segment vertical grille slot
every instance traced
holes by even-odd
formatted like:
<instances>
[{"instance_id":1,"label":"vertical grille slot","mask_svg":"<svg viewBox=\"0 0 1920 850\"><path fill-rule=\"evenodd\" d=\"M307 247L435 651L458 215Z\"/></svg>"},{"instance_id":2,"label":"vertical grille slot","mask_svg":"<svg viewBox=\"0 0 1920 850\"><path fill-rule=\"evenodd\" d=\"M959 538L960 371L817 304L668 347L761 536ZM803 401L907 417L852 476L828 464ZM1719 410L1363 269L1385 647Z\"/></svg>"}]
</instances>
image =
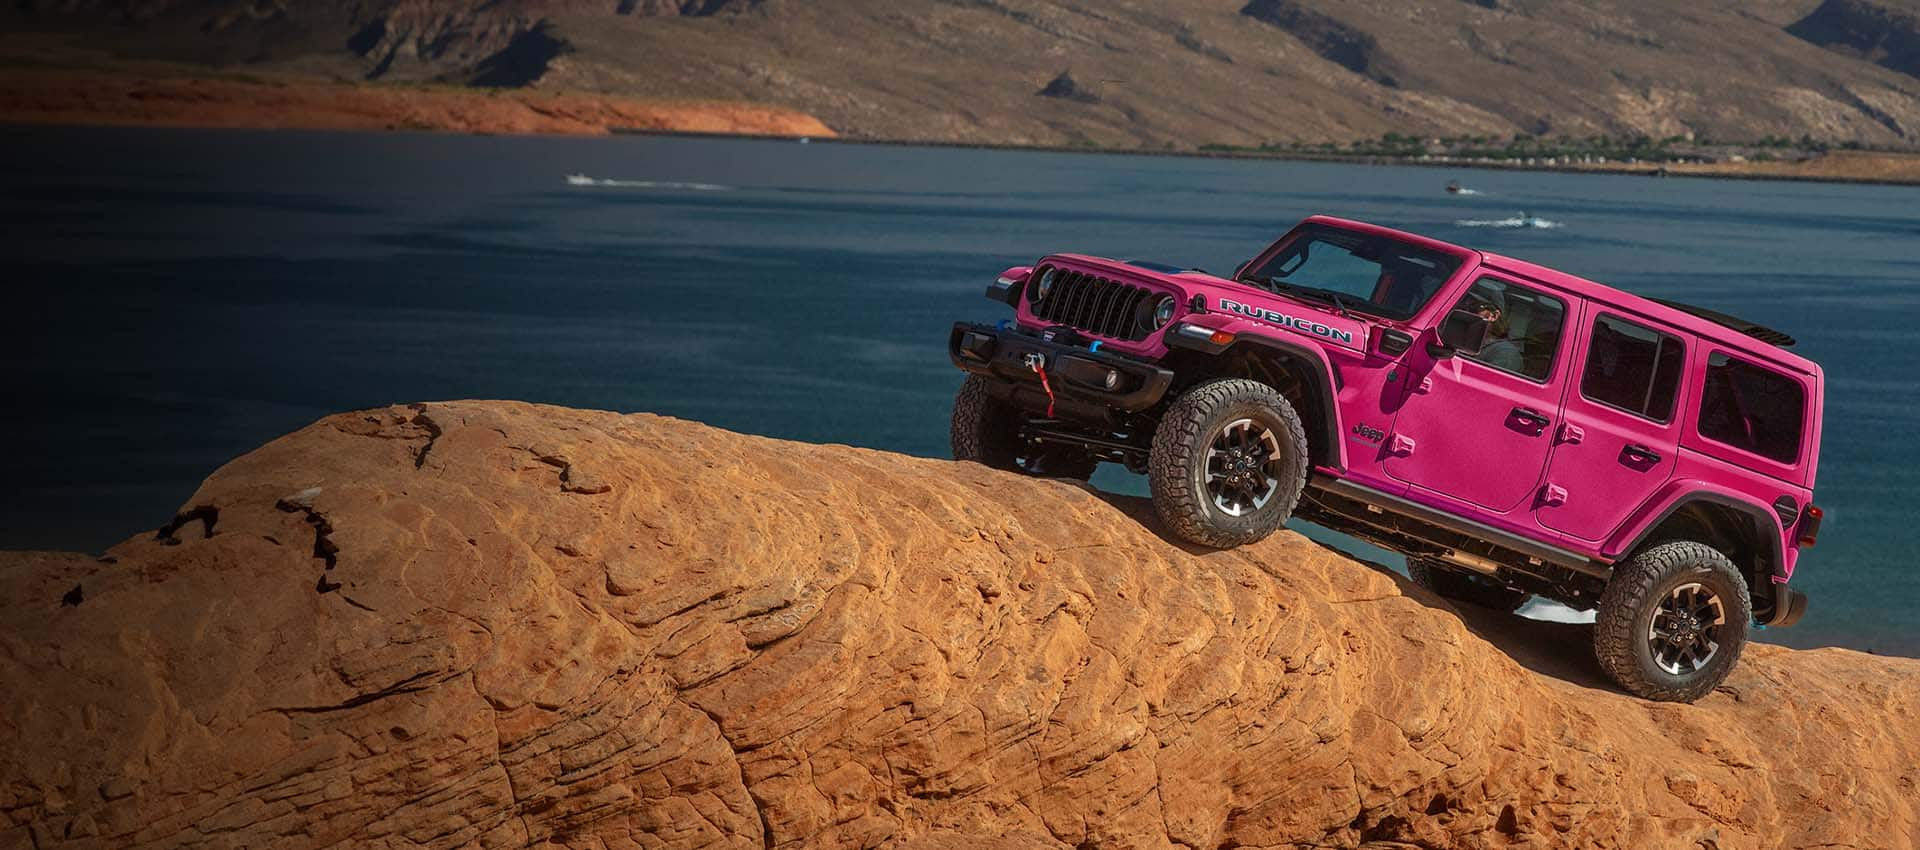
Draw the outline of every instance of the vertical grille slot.
<instances>
[{"instance_id":1,"label":"vertical grille slot","mask_svg":"<svg viewBox=\"0 0 1920 850\"><path fill-rule=\"evenodd\" d=\"M1153 290L1076 271L1059 270L1051 291L1045 301L1035 304L1029 301L1032 314L1045 321L1066 325L1094 335L1132 341L1147 337L1135 320L1139 308L1153 295Z\"/></svg>"}]
</instances>

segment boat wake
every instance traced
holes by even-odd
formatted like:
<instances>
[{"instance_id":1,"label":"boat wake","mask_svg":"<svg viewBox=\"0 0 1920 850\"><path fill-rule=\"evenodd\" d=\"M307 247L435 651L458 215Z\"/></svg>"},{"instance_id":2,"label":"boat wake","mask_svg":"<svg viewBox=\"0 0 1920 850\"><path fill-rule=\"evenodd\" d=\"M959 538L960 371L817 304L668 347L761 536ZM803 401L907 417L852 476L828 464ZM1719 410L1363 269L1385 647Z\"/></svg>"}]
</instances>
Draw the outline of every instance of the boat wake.
<instances>
[{"instance_id":1,"label":"boat wake","mask_svg":"<svg viewBox=\"0 0 1920 850\"><path fill-rule=\"evenodd\" d=\"M733 187L716 184L694 182L621 180L591 177L583 174L568 174L565 179L568 185L578 187L611 188L655 189L705 191L731 191Z\"/></svg>"},{"instance_id":2,"label":"boat wake","mask_svg":"<svg viewBox=\"0 0 1920 850\"><path fill-rule=\"evenodd\" d=\"M1551 229L1563 227L1562 223L1528 215L1523 215L1509 218L1484 220L1458 220L1453 223L1457 226L1468 227L1480 227L1510 229L1532 228L1541 229Z\"/></svg>"}]
</instances>

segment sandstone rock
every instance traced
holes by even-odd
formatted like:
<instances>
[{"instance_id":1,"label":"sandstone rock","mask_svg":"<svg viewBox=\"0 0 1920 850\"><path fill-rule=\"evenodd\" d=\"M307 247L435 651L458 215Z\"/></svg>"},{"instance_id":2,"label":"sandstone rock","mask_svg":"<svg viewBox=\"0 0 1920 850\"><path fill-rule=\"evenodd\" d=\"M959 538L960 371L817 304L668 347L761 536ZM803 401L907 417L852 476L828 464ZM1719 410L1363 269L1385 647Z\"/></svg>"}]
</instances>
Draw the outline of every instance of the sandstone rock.
<instances>
[{"instance_id":1,"label":"sandstone rock","mask_svg":"<svg viewBox=\"0 0 1920 850\"><path fill-rule=\"evenodd\" d=\"M1920 661L1755 645L1721 691L1692 706L1644 703L1609 689L1588 656L1583 629L1454 610L1394 575L1290 534L1230 552L1197 552L1160 538L1144 503L962 464L743 436L671 419L463 401L332 416L226 465L187 501L173 535L135 534L103 560L44 552L0 555L0 847L896 847L901 848L1232 847L1909 847L1920 824ZM591 471L605 491L569 486L564 469Z\"/></svg>"},{"instance_id":2,"label":"sandstone rock","mask_svg":"<svg viewBox=\"0 0 1920 850\"><path fill-rule=\"evenodd\" d=\"M602 135L627 130L786 136L833 137L836 132L811 115L784 107L738 102L707 102L529 91L490 92L470 89L344 85L314 80L264 83L233 79L205 79L30 71L0 74L0 113L13 123L198 127L261 129L302 128L344 130L402 129L525 134Z\"/></svg>"}]
</instances>

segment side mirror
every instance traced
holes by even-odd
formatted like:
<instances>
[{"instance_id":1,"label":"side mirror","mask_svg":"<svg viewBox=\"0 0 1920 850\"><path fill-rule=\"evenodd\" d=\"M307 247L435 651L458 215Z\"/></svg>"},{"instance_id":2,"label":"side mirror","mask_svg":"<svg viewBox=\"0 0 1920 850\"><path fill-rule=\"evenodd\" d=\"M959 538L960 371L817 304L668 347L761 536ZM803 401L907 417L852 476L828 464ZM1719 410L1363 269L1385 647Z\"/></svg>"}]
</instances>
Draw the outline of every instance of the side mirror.
<instances>
[{"instance_id":1,"label":"side mirror","mask_svg":"<svg viewBox=\"0 0 1920 850\"><path fill-rule=\"evenodd\" d=\"M1480 352L1486 344L1491 322L1476 312L1456 309L1446 314L1437 330L1439 346L1430 346L1429 353L1437 357L1448 357L1456 353L1475 354Z\"/></svg>"}]
</instances>

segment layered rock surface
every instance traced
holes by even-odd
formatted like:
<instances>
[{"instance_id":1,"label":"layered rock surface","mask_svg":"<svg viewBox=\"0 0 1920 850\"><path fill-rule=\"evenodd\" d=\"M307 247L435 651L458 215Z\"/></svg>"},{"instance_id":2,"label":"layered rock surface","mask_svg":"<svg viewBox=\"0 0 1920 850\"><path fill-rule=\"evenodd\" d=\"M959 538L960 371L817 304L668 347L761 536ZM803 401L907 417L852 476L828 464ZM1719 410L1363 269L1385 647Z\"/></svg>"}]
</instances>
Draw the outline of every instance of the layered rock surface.
<instances>
[{"instance_id":1,"label":"layered rock surface","mask_svg":"<svg viewBox=\"0 0 1920 850\"><path fill-rule=\"evenodd\" d=\"M1241 550L1205 553L1163 540L1144 503L970 465L743 436L668 418L462 401L338 415L274 442L219 469L164 528L131 538L100 559L38 552L0 555L0 847L1125 847L1910 847L1920 826L1920 661L1754 646L1721 690L1693 706L1645 703L1609 690L1588 658L1584 629L1456 611L1395 576L1289 533Z\"/></svg>"},{"instance_id":2,"label":"layered rock surface","mask_svg":"<svg viewBox=\"0 0 1920 850\"><path fill-rule=\"evenodd\" d=\"M457 88L360 87L330 84L24 72L0 74L0 113L13 123L204 127L239 129L434 130L461 132L602 135L622 130L830 137L837 134L813 117L790 109L741 103L642 100L609 96L515 92L496 94Z\"/></svg>"},{"instance_id":3,"label":"layered rock surface","mask_svg":"<svg viewBox=\"0 0 1920 850\"><path fill-rule=\"evenodd\" d=\"M0 68L102 69L142 60L315 79L477 84L643 98L757 103L802 112L853 138L1190 150L1209 145L1346 142L1394 133L1422 138L1529 135L1544 137L1637 136L1752 141L1774 136L1910 148L1920 136L1920 91L1913 0L1713 0L1684 4L1647 0L1565 3L1465 0L1410 4L1393 0L1150 0L1113 4L1026 0L396 0L16 0L0 5ZM1035 95L1068 69L1083 91L1074 101Z\"/></svg>"}]
</instances>

